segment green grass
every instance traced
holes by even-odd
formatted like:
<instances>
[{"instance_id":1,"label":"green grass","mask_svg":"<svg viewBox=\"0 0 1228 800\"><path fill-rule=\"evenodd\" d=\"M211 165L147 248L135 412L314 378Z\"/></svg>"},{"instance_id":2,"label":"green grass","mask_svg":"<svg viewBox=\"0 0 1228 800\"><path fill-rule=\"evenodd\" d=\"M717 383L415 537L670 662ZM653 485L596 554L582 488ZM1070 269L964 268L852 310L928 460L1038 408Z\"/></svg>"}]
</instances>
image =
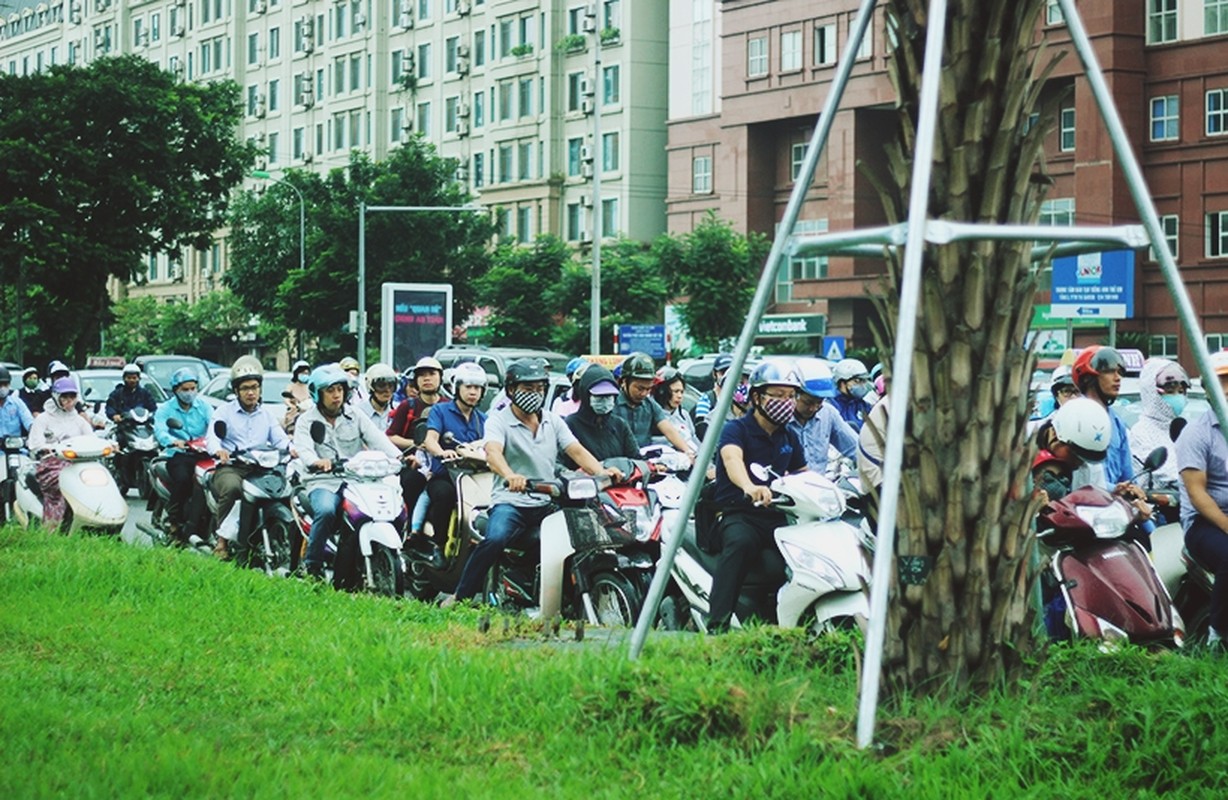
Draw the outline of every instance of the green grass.
<instances>
[{"instance_id":1,"label":"green grass","mask_svg":"<svg viewBox=\"0 0 1228 800\"><path fill-rule=\"evenodd\" d=\"M0 772L0 797L264 796L275 797L895 797L1222 797L1228 795L1228 661L1203 654L1149 653L1132 649L1106 656L1089 647L1055 648L1028 679L962 705L930 699L904 699L880 714L879 747L863 753L853 745L858 664L855 643L845 638L811 642L799 633L762 629L711 639L687 635L653 636L641 661L628 663L622 637L548 637L530 624L495 619L488 632L479 631L483 610L441 610L274 579L180 552L137 549L102 539L56 537L0 529L0 737L7 764Z\"/></svg>"}]
</instances>

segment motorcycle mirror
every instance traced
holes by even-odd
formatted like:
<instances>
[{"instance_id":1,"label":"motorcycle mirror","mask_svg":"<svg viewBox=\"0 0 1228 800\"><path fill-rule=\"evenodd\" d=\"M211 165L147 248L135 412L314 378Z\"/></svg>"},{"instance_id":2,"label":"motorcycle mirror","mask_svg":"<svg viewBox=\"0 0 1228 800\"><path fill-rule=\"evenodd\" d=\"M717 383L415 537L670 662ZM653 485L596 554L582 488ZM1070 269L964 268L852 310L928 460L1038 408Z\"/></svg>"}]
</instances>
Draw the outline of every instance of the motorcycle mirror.
<instances>
[{"instance_id":1,"label":"motorcycle mirror","mask_svg":"<svg viewBox=\"0 0 1228 800\"><path fill-rule=\"evenodd\" d=\"M177 430L183 428L183 424L181 420L171 417L173 418L168 418L166 423L168 428Z\"/></svg>"},{"instance_id":2,"label":"motorcycle mirror","mask_svg":"<svg viewBox=\"0 0 1228 800\"><path fill-rule=\"evenodd\" d=\"M1163 447L1157 447L1148 454L1144 462L1144 469L1148 472L1153 472L1164 464L1167 460L1167 450Z\"/></svg>"},{"instance_id":3,"label":"motorcycle mirror","mask_svg":"<svg viewBox=\"0 0 1228 800\"><path fill-rule=\"evenodd\" d=\"M771 477L771 472L769 468L762 464L757 463L753 463L749 466L749 470L753 477L760 481L769 481Z\"/></svg>"},{"instance_id":4,"label":"motorcycle mirror","mask_svg":"<svg viewBox=\"0 0 1228 800\"><path fill-rule=\"evenodd\" d=\"M1178 416L1171 421L1169 428L1170 439L1175 442L1188 423L1188 419Z\"/></svg>"},{"instance_id":5,"label":"motorcycle mirror","mask_svg":"<svg viewBox=\"0 0 1228 800\"><path fill-rule=\"evenodd\" d=\"M94 390L93 387L86 387L83 394L84 397L88 397L92 395Z\"/></svg>"},{"instance_id":6,"label":"motorcycle mirror","mask_svg":"<svg viewBox=\"0 0 1228 800\"><path fill-rule=\"evenodd\" d=\"M326 432L324 422L317 420L312 422L310 429L310 434L313 441L317 444L323 443Z\"/></svg>"},{"instance_id":7,"label":"motorcycle mirror","mask_svg":"<svg viewBox=\"0 0 1228 800\"><path fill-rule=\"evenodd\" d=\"M219 419L214 422L214 432L218 439L224 439L226 436L228 428L225 422Z\"/></svg>"}]
</instances>

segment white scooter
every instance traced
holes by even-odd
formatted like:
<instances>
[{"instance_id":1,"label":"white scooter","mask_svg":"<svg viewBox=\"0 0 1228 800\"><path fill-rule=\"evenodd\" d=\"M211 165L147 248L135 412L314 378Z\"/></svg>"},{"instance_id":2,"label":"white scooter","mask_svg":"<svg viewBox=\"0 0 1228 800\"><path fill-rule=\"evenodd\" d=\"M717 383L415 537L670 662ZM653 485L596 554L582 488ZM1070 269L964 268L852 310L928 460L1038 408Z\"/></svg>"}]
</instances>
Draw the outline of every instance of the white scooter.
<instances>
[{"instance_id":1,"label":"white scooter","mask_svg":"<svg viewBox=\"0 0 1228 800\"><path fill-rule=\"evenodd\" d=\"M59 488L68 505L62 529L69 533L75 533L84 529L119 535L128 517L128 506L105 462L114 454L115 443L88 434L69 438L50 447L51 453L70 462L59 474ZM15 487L14 517L25 527L43 518L42 493L35 476L36 460L22 456Z\"/></svg>"},{"instance_id":2,"label":"white scooter","mask_svg":"<svg viewBox=\"0 0 1228 800\"><path fill-rule=\"evenodd\" d=\"M764 595L761 577L753 571L742 588L733 624L741 626L739 617L751 613L774 620L782 627L805 626L817 631L854 626L863 627L868 618L871 542L856 518L844 519L846 512L845 492L824 476L809 471L780 477L756 463L750 470L760 480L772 479L773 507L786 513L791 523L775 529L775 541L787 565L787 581L776 591L774 606ZM676 615L688 610L696 628L706 631L707 615L717 557L698 548L692 524L688 526L671 571L673 582L666 599L677 605ZM673 519L662 528L667 537L673 534Z\"/></svg>"}]
</instances>

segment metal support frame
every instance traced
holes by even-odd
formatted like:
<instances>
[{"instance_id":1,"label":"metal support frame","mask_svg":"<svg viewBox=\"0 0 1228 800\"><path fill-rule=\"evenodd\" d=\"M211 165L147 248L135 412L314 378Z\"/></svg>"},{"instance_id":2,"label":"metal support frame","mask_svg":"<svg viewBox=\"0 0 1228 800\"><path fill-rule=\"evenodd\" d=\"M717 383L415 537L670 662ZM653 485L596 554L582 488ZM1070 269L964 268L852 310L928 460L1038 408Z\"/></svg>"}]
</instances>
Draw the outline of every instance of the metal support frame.
<instances>
[{"instance_id":1,"label":"metal support frame","mask_svg":"<svg viewBox=\"0 0 1228 800\"><path fill-rule=\"evenodd\" d=\"M809 236L793 236L796 221L849 78L855 53L859 50L878 0L862 0L800 171L779 226L733 356L732 373L741 371L763 313L782 258L803 253L826 253L864 257L884 256L884 249L904 247L900 307L893 358L893 390L889 396L889 416L871 592L870 613L857 726L857 744L864 748L872 744L876 715L903 456L903 442L910 389L923 256L926 245L968 240L1039 241L1030 254L1033 261L1102 249L1106 245L1133 249L1152 245L1188 340L1195 345L1195 359L1221 427L1228 432L1228 404L1211 367L1195 312L1166 241L1155 207L1073 0L1057 0L1143 224L1107 227L1055 227L1028 225L988 225L928 219L927 199L930 186L947 8L947 0L929 0L925 53L907 223ZM716 434L727 417L733 392L722 392L712 413L711 433L704 438L682 501L682 510L664 548L631 640L629 658L638 659L659 607L679 545L716 447Z\"/></svg>"}]
</instances>

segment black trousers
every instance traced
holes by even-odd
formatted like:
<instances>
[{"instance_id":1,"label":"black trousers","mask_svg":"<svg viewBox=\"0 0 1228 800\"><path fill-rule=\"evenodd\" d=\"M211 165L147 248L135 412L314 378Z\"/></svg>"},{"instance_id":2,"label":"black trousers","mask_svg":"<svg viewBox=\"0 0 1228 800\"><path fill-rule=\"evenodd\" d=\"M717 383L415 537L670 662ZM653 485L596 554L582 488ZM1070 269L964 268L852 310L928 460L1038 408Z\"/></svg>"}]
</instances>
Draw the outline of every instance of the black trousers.
<instances>
[{"instance_id":1,"label":"black trousers","mask_svg":"<svg viewBox=\"0 0 1228 800\"><path fill-rule=\"evenodd\" d=\"M779 578L775 585L782 585L785 577L785 562L775 543L774 530L785 523L785 517L781 512L767 509L729 511L725 513L720 522L721 547L714 576L709 612L709 630L718 630L728 626L747 575L756 568L773 580Z\"/></svg>"},{"instance_id":2,"label":"black trousers","mask_svg":"<svg viewBox=\"0 0 1228 800\"><path fill-rule=\"evenodd\" d=\"M454 485L447 471L428 480L419 470L406 469L401 472L400 477L404 501L411 513L419 496L423 491L427 492L430 504L427 513L427 518L434 530L434 540L441 546L446 543L447 532L452 512L456 506L457 498Z\"/></svg>"}]
</instances>

